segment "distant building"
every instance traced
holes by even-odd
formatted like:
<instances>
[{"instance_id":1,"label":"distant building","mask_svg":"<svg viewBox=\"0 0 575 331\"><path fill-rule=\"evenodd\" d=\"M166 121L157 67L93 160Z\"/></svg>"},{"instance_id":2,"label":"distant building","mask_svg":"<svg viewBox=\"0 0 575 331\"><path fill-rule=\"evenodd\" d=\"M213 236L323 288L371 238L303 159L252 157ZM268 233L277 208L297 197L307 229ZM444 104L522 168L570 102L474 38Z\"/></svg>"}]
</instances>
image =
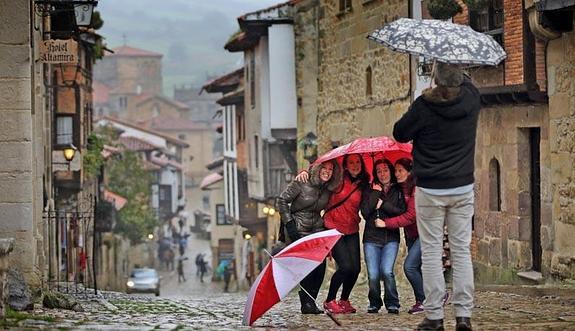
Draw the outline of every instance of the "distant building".
<instances>
[{"instance_id":1,"label":"distant building","mask_svg":"<svg viewBox=\"0 0 575 331\"><path fill-rule=\"evenodd\" d=\"M215 102L220 96L216 94L205 93L201 93L201 89L190 86L184 86L186 85L174 88L174 100L186 104L190 109L187 113L188 118L197 122L203 122L208 123L221 122L221 120L215 116L215 113L218 108Z\"/></svg>"}]
</instances>

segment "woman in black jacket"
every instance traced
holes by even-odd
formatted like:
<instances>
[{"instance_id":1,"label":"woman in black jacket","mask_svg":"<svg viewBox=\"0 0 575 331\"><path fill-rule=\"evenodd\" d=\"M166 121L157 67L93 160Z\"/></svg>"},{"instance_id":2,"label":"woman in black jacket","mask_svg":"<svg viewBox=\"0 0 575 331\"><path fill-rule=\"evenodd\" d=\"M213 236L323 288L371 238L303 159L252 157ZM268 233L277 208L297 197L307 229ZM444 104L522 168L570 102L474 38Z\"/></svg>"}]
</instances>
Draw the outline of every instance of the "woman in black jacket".
<instances>
[{"instance_id":1,"label":"woman in black jacket","mask_svg":"<svg viewBox=\"0 0 575 331\"><path fill-rule=\"evenodd\" d=\"M368 313L377 313L384 303L388 313L399 314L400 303L393 270L399 248L400 236L399 229L378 228L375 224L376 220L399 215L405 211L405 204L402 193L397 184L392 163L386 159L375 161L373 172L374 183L364 191L361 207L362 216L366 222L363 239L365 261L368 270L369 286L368 298L369 300ZM380 282L382 278L384 282L384 301L381 300L381 289Z\"/></svg>"},{"instance_id":2,"label":"woman in black jacket","mask_svg":"<svg viewBox=\"0 0 575 331\"><path fill-rule=\"evenodd\" d=\"M341 179L341 172L336 161L332 160L311 167L309 181L305 183L297 181L292 181L279 197L277 202L282 224L285 228L286 245L304 236L321 231L325 229L323 220L320 214L328 202L332 191L340 185ZM325 260L299 283L313 298L302 290L299 291L302 314L319 314L324 313L317 306L315 302L324 277L326 265Z\"/></svg>"}]
</instances>

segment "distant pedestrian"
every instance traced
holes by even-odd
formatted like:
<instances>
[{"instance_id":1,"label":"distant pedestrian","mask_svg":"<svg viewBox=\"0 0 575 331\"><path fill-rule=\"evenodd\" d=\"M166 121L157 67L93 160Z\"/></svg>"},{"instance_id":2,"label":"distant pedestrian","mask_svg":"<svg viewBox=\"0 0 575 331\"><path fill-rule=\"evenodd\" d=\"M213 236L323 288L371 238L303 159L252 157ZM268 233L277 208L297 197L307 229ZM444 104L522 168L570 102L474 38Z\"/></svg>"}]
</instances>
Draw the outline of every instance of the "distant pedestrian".
<instances>
[{"instance_id":1,"label":"distant pedestrian","mask_svg":"<svg viewBox=\"0 0 575 331\"><path fill-rule=\"evenodd\" d=\"M202 258L202 254L200 253L199 252L196 256L195 260L196 270L196 276L200 276L201 269L200 262Z\"/></svg>"},{"instance_id":2,"label":"distant pedestrian","mask_svg":"<svg viewBox=\"0 0 575 331\"><path fill-rule=\"evenodd\" d=\"M200 282L204 282L203 278L207 270L207 263L204 259L204 255L202 254L200 254L199 265L200 275Z\"/></svg>"},{"instance_id":3,"label":"distant pedestrian","mask_svg":"<svg viewBox=\"0 0 575 331\"><path fill-rule=\"evenodd\" d=\"M186 280L185 275L184 277L184 272L183 263L184 259L178 259L177 269L178 275L178 283L179 283L183 280L184 283Z\"/></svg>"},{"instance_id":4,"label":"distant pedestrian","mask_svg":"<svg viewBox=\"0 0 575 331\"><path fill-rule=\"evenodd\" d=\"M435 71L435 82L437 86L426 91L412 103L411 107L395 125L393 132L395 139L400 142L413 141L414 171L417 186L415 195L417 222L422 254L422 268L426 298L424 305L426 317L418 326L418 330L443 330L444 309L442 304L445 288L445 282L442 270L444 224L447 224L451 257L453 284L453 302L456 319L456 330L472 330L471 320L474 292L473 270L470 251L472 218L474 210L474 163L476 132L480 107L480 93L458 66L438 62Z\"/></svg>"},{"instance_id":5,"label":"distant pedestrian","mask_svg":"<svg viewBox=\"0 0 575 331\"><path fill-rule=\"evenodd\" d=\"M229 292L229 286L232 276L235 277L235 265L234 260L231 260L224 268L223 274L224 284L224 292Z\"/></svg>"}]
</instances>

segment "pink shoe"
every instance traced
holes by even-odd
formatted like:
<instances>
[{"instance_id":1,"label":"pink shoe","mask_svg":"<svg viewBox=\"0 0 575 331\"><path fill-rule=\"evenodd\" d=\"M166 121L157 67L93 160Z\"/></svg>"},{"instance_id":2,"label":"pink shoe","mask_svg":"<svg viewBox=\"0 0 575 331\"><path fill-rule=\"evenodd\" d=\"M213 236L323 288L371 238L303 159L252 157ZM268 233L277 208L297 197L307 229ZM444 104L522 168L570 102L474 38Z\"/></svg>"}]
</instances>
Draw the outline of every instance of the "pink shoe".
<instances>
[{"instance_id":1,"label":"pink shoe","mask_svg":"<svg viewBox=\"0 0 575 331\"><path fill-rule=\"evenodd\" d=\"M336 300L330 300L332 301L327 302L329 301L324 302L323 306L326 311L333 314L343 314L344 312L343 308L340 306Z\"/></svg>"},{"instance_id":2,"label":"pink shoe","mask_svg":"<svg viewBox=\"0 0 575 331\"><path fill-rule=\"evenodd\" d=\"M343 309L344 313L356 313L356 309L352 306L349 300L340 300L338 303L341 308Z\"/></svg>"},{"instance_id":3,"label":"pink shoe","mask_svg":"<svg viewBox=\"0 0 575 331\"><path fill-rule=\"evenodd\" d=\"M421 302L417 302L409 309L408 313L411 314L418 314L424 312L423 304Z\"/></svg>"}]
</instances>

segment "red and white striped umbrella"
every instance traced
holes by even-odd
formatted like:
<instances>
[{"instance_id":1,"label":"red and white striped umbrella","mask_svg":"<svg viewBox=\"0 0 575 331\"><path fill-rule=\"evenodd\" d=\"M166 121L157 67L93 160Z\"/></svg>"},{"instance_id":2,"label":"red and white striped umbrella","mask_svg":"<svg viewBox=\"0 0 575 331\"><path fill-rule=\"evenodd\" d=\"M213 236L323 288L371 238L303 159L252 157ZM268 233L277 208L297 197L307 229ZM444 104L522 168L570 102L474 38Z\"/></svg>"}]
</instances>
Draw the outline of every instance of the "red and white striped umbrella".
<instances>
[{"instance_id":1,"label":"red and white striped umbrella","mask_svg":"<svg viewBox=\"0 0 575 331\"><path fill-rule=\"evenodd\" d=\"M288 246L272 257L268 264L262 270L249 291L243 317L243 325L247 325L251 326L256 320L287 295L292 289L322 262L342 235L339 231L333 229L325 231L319 232L301 238Z\"/></svg>"}]
</instances>

